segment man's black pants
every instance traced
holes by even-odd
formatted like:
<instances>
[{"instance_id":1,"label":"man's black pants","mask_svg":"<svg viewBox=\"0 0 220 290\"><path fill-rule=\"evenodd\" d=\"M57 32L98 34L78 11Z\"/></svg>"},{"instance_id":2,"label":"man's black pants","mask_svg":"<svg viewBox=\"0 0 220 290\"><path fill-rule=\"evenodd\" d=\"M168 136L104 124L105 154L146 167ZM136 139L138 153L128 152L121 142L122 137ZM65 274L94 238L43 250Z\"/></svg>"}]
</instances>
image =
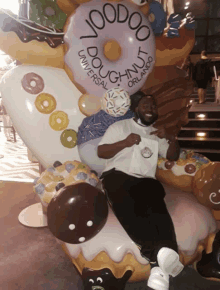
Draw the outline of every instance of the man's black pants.
<instances>
[{"instance_id":1,"label":"man's black pants","mask_svg":"<svg viewBox=\"0 0 220 290\"><path fill-rule=\"evenodd\" d=\"M160 182L152 178L137 178L126 174L120 171L114 169L105 173L100 177L103 178L103 184L107 194L108 199L117 218L127 233L133 241L141 247L141 254L146 258L152 262L157 262L157 254L162 247L168 247L178 252L176 237L172 220L167 209L164 201L165 193L163 186Z\"/></svg>"}]
</instances>

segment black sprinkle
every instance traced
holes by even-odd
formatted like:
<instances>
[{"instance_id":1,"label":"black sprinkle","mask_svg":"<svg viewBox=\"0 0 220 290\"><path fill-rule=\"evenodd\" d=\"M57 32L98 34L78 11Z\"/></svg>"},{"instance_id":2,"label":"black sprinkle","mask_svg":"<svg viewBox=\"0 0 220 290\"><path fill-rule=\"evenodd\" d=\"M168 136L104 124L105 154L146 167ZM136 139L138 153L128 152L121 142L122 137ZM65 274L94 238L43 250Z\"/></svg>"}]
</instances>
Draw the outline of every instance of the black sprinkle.
<instances>
[{"instance_id":1,"label":"black sprinkle","mask_svg":"<svg viewBox=\"0 0 220 290\"><path fill-rule=\"evenodd\" d=\"M91 170L91 173L94 173L97 177L98 175L98 174L95 170Z\"/></svg>"},{"instance_id":2,"label":"black sprinkle","mask_svg":"<svg viewBox=\"0 0 220 290\"><path fill-rule=\"evenodd\" d=\"M55 168L60 166L61 165L63 164L59 161L55 161L53 165L54 168L55 166Z\"/></svg>"},{"instance_id":3,"label":"black sprinkle","mask_svg":"<svg viewBox=\"0 0 220 290\"><path fill-rule=\"evenodd\" d=\"M57 192L58 190L59 192L59 188L60 189L66 185L63 183L58 183L55 188Z\"/></svg>"}]
</instances>

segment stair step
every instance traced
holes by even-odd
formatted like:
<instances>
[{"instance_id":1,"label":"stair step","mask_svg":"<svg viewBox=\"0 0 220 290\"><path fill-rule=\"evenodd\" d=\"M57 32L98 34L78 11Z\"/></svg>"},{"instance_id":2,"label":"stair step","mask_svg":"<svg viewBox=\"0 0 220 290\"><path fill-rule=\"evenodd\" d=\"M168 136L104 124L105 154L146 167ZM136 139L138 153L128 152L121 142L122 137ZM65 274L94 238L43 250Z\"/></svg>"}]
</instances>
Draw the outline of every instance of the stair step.
<instances>
[{"instance_id":1,"label":"stair step","mask_svg":"<svg viewBox=\"0 0 220 290\"><path fill-rule=\"evenodd\" d=\"M206 98L206 102L213 103L215 102L215 98ZM195 102L193 103L198 103L199 101L199 99L195 97L191 97L189 98ZM203 103L202 105L204 105Z\"/></svg>"},{"instance_id":2,"label":"stair step","mask_svg":"<svg viewBox=\"0 0 220 290\"><path fill-rule=\"evenodd\" d=\"M192 118L187 119L190 121L197 121L201 122L206 121L220 121L220 118L216 119L218 118L206 118L204 119Z\"/></svg>"},{"instance_id":3,"label":"stair step","mask_svg":"<svg viewBox=\"0 0 220 290\"><path fill-rule=\"evenodd\" d=\"M202 150L206 149L210 149L219 150L220 146L220 142L219 138L207 138L206 140L201 138L200 139L193 137L195 138L185 138L182 137L178 138L179 144L181 149L182 147L187 148L202 149ZM215 139L215 141L209 140L211 139Z\"/></svg>"},{"instance_id":4,"label":"stair step","mask_svg":"<svg viewBox=\"0 0 220 290\"><path fill-rule=\"evenodd\" d=\"M189 112L198 112L202 113L211 112L220 112L220 105L218 103L214 102L207 102L204 104L199 104L194 102L189 110Z\"/></svg>"},{"instance_id":5,"label":"stair step","mask_svg":"<svg viewBox=\"0 0 220 290\"><path fill-rule=\"evenodd\" d=\"M188 117L191 119L204 120L201 118L197 118L196 115L203 114L207 115L206 116L206 119L217 119L219 118L220 120L220 112L218 111L192 111L190 110L188 114Z\"/></svg>"},{"instance_id":6,"label":"stair step","mask_svg":"<svg viewBox=\"0 0 220 290\"><path fill-rule=\"evenodd\" d=\"M200 130L205 131L220 131L220 128L205 128L191 127L183 127L182 126L181 131L202 131Z\"/></svg>"},{"instance_id":7,"label":"stair step","mask_svg":"<svg viewBox=\"0 0 220 290\"><path fill-rule=\"evenodd\" d=\"M178 137L178 140L183 141L185 140L190 141L201 141L205 142L203 141L209 142L211 141L216 142L220 142L220 138L213 138L197 137Z\"/></svg>"},{"instance_id":8,"label":"stair step","mask_svg":"<svg viewBox=\"0 0 220 290\"><path fill-rule=\"evenodd\" d=\"M208 139L215 138L219 138L220 140L220 130L214 131L204 130L200 128L196 128L196 130L186 130L182 129L179 134L178 137L179 138L187 138L187 140L190 140L190 138L210 138ZM203 137L197 137L197 135L195 135L199 132L203 132L206 133L207 136Z\"/></svg>"},{"instance_id":9,"label":"stair step","mask_svg":"<svg viewBox=\"0 0 220 290\"><path fill-rule=\"evenodd\" d=\"M188 125L187 123L184 127L185 128L190 128L194 127L198 128L198 130L205 128L220 128L220 119L211 119L203 120L193 119L189 119Z\"/></svg>"}]
</instances>

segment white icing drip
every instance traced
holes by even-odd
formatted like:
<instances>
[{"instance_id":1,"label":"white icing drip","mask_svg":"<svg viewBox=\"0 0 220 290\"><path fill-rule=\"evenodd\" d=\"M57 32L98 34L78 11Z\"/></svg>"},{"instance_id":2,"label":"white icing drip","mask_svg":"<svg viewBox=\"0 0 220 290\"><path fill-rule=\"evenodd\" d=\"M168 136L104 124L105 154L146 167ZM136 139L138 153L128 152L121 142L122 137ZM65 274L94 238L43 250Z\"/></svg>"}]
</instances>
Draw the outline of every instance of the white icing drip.
<instances>
[{"instance_id":1,"label":"white icing drip","mask_svg":"<svg viewBox=\"0 0 220 290\"><path fill-rule=\"evenodd\" d=\"M175 165L171 168L171 172L172 171L174 175L179 176L184 175L195 176L195 175L198 170L197 168L195 172L190 174L186 172L184 168L185 168L185 166L189 164L194 164L192 165L196 166L196 163L193 163L189 162L184 165L180 166L176 164L173 164ZM165 170L169 170L165 167L165 162L163 161L158 167L161 169Z\"/></svg>"},{"instance_id":2,"label":"white icing drip","mask_svg":"<svg viewBox=\"0 0 220 290\"><path fill-rule=\"evenodd\" d=\"M142 257L138 248L134 242L130 238L122 227L112 211L109 206L109 213L107 221L105 225L99 233L93 238L86 242L82 244L65 244L69 253L72 258L77 258L81 251L84 257L88 261L92 261L99 253L103 251L107 253L112 260L117 263L121 262L127 253L131 253L136 259L139 263L143 265L147 265L148 261Z\"/></svg>"},{"instance_id":3,"label":"white icing drip","mask_svg":"<svg viewBox=\"0 0 220 290\"><path fill-rule=\"evenodd\" d=\"M214 192L212 192L209 197L209 201L210 199L211 203L216 204L220 204L220 202L215 202L211 199L214 198L218 195Z\"/></svg>"}]
</instances>

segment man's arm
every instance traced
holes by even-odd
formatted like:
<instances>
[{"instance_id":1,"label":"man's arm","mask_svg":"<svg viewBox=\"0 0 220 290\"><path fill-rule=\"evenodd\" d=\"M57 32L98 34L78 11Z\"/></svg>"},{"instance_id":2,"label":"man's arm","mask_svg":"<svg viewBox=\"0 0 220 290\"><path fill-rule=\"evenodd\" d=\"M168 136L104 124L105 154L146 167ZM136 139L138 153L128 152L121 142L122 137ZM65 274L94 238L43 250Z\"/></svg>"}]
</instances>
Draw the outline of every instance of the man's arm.
<instances>
[{"instance_id":1,"label":"man's arm","mask_svg":"<svg viewBox=\"0 0 220 290\"><path fill-rule=\"evenodd\" d=\"M165 129L164 127L161 128L155 131L150 133L151 135L155 135L162 139L165 138L167 141L168 139L169 146L166 154L166 158L170 161L177 161L179 158L180 153L180 149L179 144L177 138L174 134L168 134Z\"/></svg>"},{"instance_id":2,"label":"man's arm","mask_svg":"<svg viewBox=\"0 0 220 290\"><path fill-rule=\"evenodd\" d=\"M177 136L171 136L167 135L166 139L167 139L169 143L169 147L167 151L167 155L166 158L170 161L177 161L179 158L180 152L180 148L179 143L176 137Z\"/></svg>"},{"instance_id":3,"label":"man's arm","mask_svg":"<svg viewBox=\"0 0 220 290\"><path fill-rule=\"evenodd\" d=\"M99 145L97 151L97 153L99 158L108 159L112 158L118 153L122 150L128 147L130 147L136 144L138 145L141 141L141 137L137 134L132 133L125 139L112 144L107 144Z\"/></svg>"}]
</instances>

